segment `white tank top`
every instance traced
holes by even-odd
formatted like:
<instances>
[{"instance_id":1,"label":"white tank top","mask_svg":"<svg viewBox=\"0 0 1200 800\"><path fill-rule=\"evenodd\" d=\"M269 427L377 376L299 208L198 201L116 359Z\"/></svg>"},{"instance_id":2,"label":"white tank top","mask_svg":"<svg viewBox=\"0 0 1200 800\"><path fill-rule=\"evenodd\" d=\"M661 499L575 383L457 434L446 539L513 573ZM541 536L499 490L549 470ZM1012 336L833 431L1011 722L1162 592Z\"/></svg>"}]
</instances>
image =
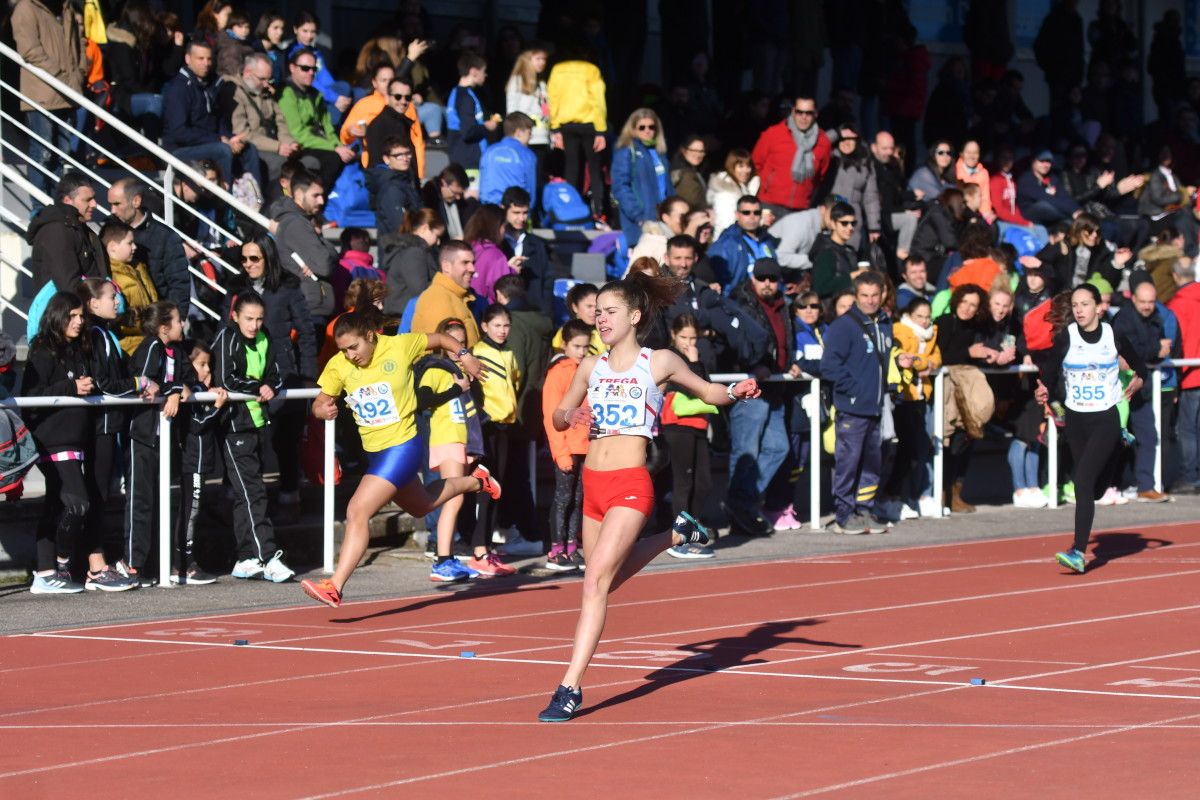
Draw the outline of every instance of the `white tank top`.
<instances>
[{"instance_id":1,"label":"white tank top","mask_svg":"<svg viewBox=\"0 0 1200 800\"><path fill-rule=\"evenodd\" d=\"M617 435L629 435L653 438L653 428L661 411L664 398L651 373L651 348L641 348L633 365L629 370L619 373L611 369L608 352L600 356L591 373L588 384L588 401L594 417L589 437L594 439Z\"/></svg>"},{"instance_id":2,"label":"white tank top","mask_svg":"<svg viewBox=\"0 0 1200 800\"><path fill-rule=\"evenodd\" d=\"M1066 406L1073 410L1083 412L1097 412L1106 410L1116 405L1122 396L1118 353L1112 328L1102 321L1100 340L1094 344L1086 342L1081 335L1076 322L1069 325L1069 347L1062 364L1066 388Z\"/></svg>"}]
</instances>

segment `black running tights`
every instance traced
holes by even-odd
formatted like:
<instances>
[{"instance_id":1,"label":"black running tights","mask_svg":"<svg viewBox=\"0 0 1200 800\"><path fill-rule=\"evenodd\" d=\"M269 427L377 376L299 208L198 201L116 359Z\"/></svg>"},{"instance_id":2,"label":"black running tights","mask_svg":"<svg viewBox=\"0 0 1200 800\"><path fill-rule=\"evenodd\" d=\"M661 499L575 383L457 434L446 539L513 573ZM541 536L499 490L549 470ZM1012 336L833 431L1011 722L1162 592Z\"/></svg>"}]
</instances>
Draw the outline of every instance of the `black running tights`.
<instances>
[{"instance_id":1,"label":"black running tights","mask_svg":"<svg viewBox=\"0 0 1200 800\"><path fill-rule=\"evenodd\" d=\"M1105 491L1110 484L1109 478L1117 453L1121 429L1118 409L1114 407L1098 412L1079 412L1068 409L1066 413L1065 437L1069 445L1074 463L1074 476L1076 504L1073 548L1081 552L1085 551L1091 534L1097 496Z\"/></svg>"}]
</instances>

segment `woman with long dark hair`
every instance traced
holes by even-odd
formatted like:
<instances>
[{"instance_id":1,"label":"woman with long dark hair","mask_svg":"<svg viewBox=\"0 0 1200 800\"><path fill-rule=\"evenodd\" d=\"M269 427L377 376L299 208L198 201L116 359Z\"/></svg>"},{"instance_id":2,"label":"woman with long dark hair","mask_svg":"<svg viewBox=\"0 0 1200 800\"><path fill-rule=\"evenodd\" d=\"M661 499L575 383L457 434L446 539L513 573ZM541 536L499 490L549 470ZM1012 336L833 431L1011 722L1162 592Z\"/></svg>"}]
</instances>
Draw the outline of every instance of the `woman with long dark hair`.
<instances>
[{"instance_id":1,"label":"woman with long dark hair","mask_svg":"<svg viewBox=\"0 0 1200 800\"><path fill-rule=\"evenodd\" d=\"M1065 436L1073 456L1076 506L1072 547L1055 555L1057 563L1081 574L1086 570L1085 553L1091 534L1097 490L1108 486L1122 430L1117 404L1136 395L1145 380L1146 366L1134 347L1102 319L1100 292L1091 284L1082 284L1071 292L1072 322L1056 334L1051 354L1042 368L1036 396L1039 402L1065 405ZM1122 369L1133 370L1134 376L1123 388L1120 374Z\"/></svg>"},{"instance_id":2,"label":"woman with long dark hair","mask_svg":"<svg viewBox=\"0 0 1200 800\"><path fill-rule=\"evenodd\" d=\"M639 534L655 508L653 484L645 465L652 427L663 409L663 387L670 383L708 404L725 406L761 395L754 378L724 387L702 380L677 353L640 347L639 338L652 328L656 316L672 305L683 286L677 279L634 272L626 279L607 283L598 295L597 327L609 351L603 355L584 358L551 420L556 430L564 431L573 426L588 426L591 440L583 468L583 541L586 565L581 608L570 663L548 706L538 715L541 722L568 722L582 703L581 681L603 632L609 596L666 548L682 544L710 545L711 535L686 512L677 516L670 531L639 539Z\"/></svg>"},{"instance_id":3,"label":"woman with long dark hair","mask_svg":"<svg viewBox=\"0 0 1200 800\"><path fill-rule=\"evenodd\" d=\"M246 271L230 288L232 298L252 291L262 299L265 312L263 324L275 347L275 354L284 388L298 388L310 384L316 378L317 346L313 323L297 276L282 269L275 240L264 231L243 242L241 250L242 267ZM273 407L272 445L280 462L279 501L281 506L295 506L299 501L298 491L300 474L298 448L306 414L304 403L278 401Z\"/></svg>"},{"instance_id":4,"label":"woman with long dark hair","mask_svg":"<svg viewBox=\"0 0 1200 800\"><path fill-rule=\"evenodd\" d=\"M940 196L945 190L956 187L954 167L954 148L951 142L943 139L935 142L929 149L925 163L915 170L908 183L908 188L913 191L917 198L927 205Z\"/></svg>"},{"instance_id":5,"label":"woman with long dark hair","mask_svg":"<svg viewBox=\"0 0 1200 800\"><path fill-rule=\"evenodd\" d=\"M34 594L58 594L83 592L84 586L73 580L71 560L76 548L76 538L89 512L89 495L83 472L84 455L95 435L91 408L66 406L31 410L26 417L40 456L39 466L46 479L46 494L36 536L36 566L30 590ZM38 333L31 343L23 379L23 394L27 396L88 396L96 390L89 368L90 344L84 333L85 311L81 300L72 292L58 292L51 297L40 321Z\"/></svg>"}]
</instances>

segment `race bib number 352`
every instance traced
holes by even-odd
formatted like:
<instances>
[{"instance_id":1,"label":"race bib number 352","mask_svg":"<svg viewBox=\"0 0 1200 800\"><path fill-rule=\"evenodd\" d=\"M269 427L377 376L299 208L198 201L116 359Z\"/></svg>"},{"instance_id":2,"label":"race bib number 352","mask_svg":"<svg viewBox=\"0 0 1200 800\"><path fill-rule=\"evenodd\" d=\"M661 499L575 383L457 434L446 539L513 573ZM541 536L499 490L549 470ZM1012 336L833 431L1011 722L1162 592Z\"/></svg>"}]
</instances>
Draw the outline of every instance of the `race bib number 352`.
<instances>
[{"instance_id":1,"label":"race bib number 352","mask_svg":"<svg viewBox=\"0 0 1200 800\"><path fill-rule=\"evenodd\" d=\"M347 402L353 411L360 425L366 427L375 427L397 423L400 418L399 413L391 387L387 382L381 382L360 387L347 396Z\"/></svg>"},{"instance_id":2,"label":"race bib number 352","mask_svg":"<svg viewBox=\"0 0 1200 800\"><path fill-rule=\"evenodd\" d=\"M645 403L641 401L611 402L592 404L593 419L596 425L603 429L612 430L637 427L643 424L645 417Z\"/></svg>"}]
</instances>

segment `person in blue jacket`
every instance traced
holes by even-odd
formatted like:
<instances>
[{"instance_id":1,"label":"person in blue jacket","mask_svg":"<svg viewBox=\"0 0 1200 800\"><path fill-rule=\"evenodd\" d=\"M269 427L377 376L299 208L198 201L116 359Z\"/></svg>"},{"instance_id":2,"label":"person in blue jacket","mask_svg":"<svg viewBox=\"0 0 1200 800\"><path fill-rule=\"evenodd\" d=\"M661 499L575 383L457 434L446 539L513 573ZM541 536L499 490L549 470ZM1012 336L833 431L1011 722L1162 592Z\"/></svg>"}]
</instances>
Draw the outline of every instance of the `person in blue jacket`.
<instances>
[{"instance_id":1,"label":"person in blue jacket","mask_svg":"<svg viewBox=\"0 0 1200 800\"><path fill-rule=\"evenodd\" d=\"M881 309L884 286L883 277L876 272L864 272L854 279L855 303L847 312L833 321L825 333L819 375L832 387L835 415L836 445L832 486L836 517L825 527L828 532L853 535L887 530L874 517L873 508L880 478L882 446L880 428L892 342L892 322ZM912 356L896 355L897 365L902 368L912 367Z\"/></svg>"},{"instance_id":2,"label":"person in blue jacket","mask_svg":"<svg viewBox=\"0 0 1200 800\"><path fill-rule=\"evenodd\" d=\"M477 91L487 80L487 64L484 58L472 52L466 51L458 58L457 67L460 78L458 84L452 88L447 98L446 130L450 161L464 166L471 178L476 179L482 156L487 149L499 124L500 115L488 115Z\"/></svg>"},{"instance_id":3,"label":"person in blue jacket","mask_svg":"<svg viewBox=\"0 0 1200 800\"><path fill-rule=\"evenodd\" d=\"M1043 150L1034 156L1029 169L1016 180L1016 201L1022 215L1031 222L1047 226L1063 221L1071 221L1081 210L1070 194L1061 177L1054 171L1053 154L1048 150Z\"/></svg>"},{"instance_id":4,"label":"person in blue jacket","mask_svg":"<svg viewBox=\"0 0 1200 800\"><path fill-rule=\"evenodd\" d=\"M521 112L514 112L507 115L503 122L504 139L487 148L480 160L480 201L486 204L501 204L505 191L511 187L522 187L532 199L536 197L536 179L537 161L536 156L528 144L533 132L534 123L531 117Z\"/></svg>"},{"instance_id":5,"label":"person in blue jacket","mask_svg":"<svg viewBox=\"0 0 1200 800\"><path fill-rule=\"evenodd\" d=\"M708 256L714 272L726 296L732 296L731 291L748 278L757 260L763 258L776 259L779 239L771 235L763 223L763 210L761 201L753 195L743 195L736 203L735 224L726 228L708 250Z\"/></svg>"},{"instance_id":6,"label":"person in blue jacket","mask_svg":"<svg viewBox=\"0 0 1200 800\"><path fill-rule=\"evenodd\" d=\"M632 112L619 135L613 155L611 176L612 196L618 207L620 226L629 247L636 245L644 222L657 220L657 206L673 193L662 125L657 113L647 108L639 108Z\"/></svg>"}]
</instances>

